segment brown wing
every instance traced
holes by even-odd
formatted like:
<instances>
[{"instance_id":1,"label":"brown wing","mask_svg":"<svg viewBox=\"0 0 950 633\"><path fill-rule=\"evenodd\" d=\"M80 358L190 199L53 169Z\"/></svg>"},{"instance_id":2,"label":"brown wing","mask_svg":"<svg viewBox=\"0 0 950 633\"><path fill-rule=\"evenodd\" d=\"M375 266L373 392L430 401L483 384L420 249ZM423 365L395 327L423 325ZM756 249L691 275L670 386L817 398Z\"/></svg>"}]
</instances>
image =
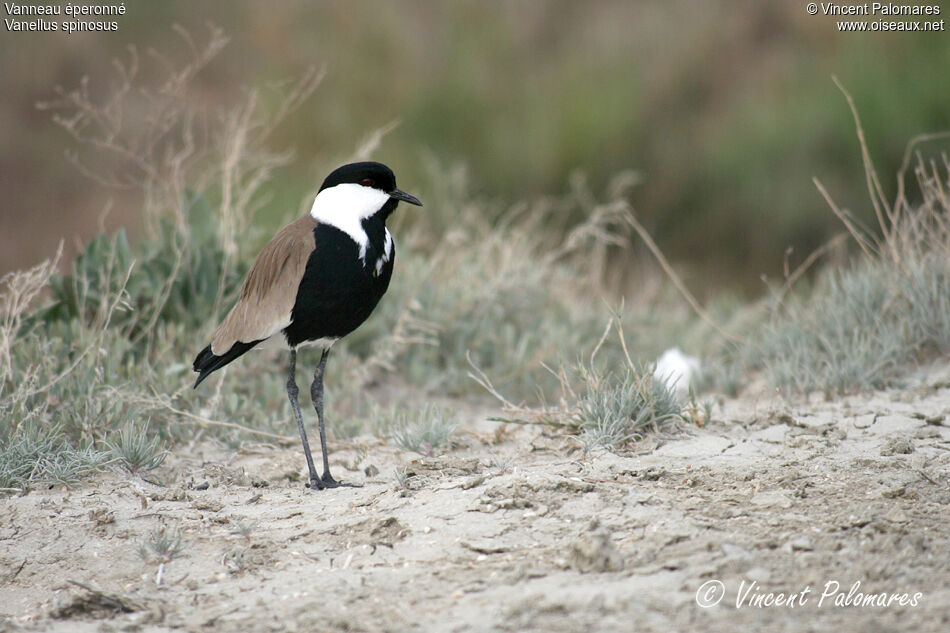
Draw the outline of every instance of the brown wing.
<instances>
[{"instance_id":1,"label":"brown wing","mask_svg":"<svg viewBox=\"0 0 950 633\"><path fill-rule=\"evenodd\" d=\"M307 262L315 247L314 230L317 224L311 216L305 215L280 230L258 255L244 282L239 300L212 335L211 350L216 355L224 354L237 342L247 343L268 338L289 325L299 285L305 270Z\"/></svg>"}]
</instances>

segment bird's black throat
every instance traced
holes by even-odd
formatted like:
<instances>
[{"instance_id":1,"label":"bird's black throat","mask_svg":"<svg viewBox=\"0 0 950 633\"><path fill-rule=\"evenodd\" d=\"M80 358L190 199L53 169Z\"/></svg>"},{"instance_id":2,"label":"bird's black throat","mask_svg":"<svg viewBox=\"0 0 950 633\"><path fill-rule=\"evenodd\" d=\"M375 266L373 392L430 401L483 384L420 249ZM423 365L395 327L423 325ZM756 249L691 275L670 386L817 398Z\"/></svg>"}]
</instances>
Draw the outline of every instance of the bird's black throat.
<instances>
[{"instance_id":1,"label":"bird's black throat","mask_svg":"<svg viewBox=\"0 0 950 633\"><path fill-rule=\"evenodd\" d=\"M377 275L376 265L385 252L386 240L385 219L392 210L388 202L379 212L361 222L368 239L364 256L360 258L360 245L347 233L329 224L319 224L314 230L315 248L309 259L299 286L291 317L292 323L283 330L289 345L295 347L305 342L325 338L338 338L349 334L367 319L387 289L391 278L396 246L391 246L389 259L381 265Z\"/></svg>"}]
</instances>

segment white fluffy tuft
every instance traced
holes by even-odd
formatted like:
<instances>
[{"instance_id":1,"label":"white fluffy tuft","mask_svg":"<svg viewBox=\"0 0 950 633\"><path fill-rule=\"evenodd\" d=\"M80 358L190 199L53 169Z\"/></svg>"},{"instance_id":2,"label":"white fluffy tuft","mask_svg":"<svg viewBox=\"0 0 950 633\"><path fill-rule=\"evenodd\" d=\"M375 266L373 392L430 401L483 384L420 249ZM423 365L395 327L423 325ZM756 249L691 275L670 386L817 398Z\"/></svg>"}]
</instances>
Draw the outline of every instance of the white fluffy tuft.
<instances>
[{"instance_id":1,"label":"white fluffy tuft","mask_svg":"<svg viewBox=\"0 0 950 633\"><path fill-rule=\"evenodd\" d=\"M684 400L688 397L690 389L698 379L701 368L699 359L685 354L676 346L665 351L656 362L654 375L658 380L663 381L679 400Z\"/></svg>"}]
</instances>

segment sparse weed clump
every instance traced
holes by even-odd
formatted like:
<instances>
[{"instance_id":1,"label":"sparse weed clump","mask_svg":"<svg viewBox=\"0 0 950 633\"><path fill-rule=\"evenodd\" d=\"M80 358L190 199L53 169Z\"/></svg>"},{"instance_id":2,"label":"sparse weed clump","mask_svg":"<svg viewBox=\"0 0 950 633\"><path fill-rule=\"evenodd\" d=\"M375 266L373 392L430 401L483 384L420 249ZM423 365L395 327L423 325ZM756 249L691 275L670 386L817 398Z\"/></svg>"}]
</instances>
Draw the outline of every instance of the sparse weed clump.
<instances>
[{"instance_id":1,"label":"sparse weed clump","mask_svg":"<svg viewBox=\"0 0 950 633\"><path fill-rule=\"evenodd\" d=\"M892 385L908 366L930 355L950 353L950 161L946 154L928 161L919 154L915 174L921 202L912 204L906 192L905 175L918 142L950 137L950 133L917 137L908 145L894 201L887 200L870 159L858 115L850 96L844 92L854 116L865 164L871 201L878 223L878 234L859 226L850 214L838 208L817 179L816 184L863 252L849 267L824 271L812 291L805 296L794 297L777 306L772 318L738 356L747 368L764 370L771 383L789 397L818 391L829 395Z\"/></svg>"},{"instance_id":2,"label":"sparse weed clump","mask_svg":"<svg viewBox=\"0 0 950 633\"><path fill-rule=\"evenodd\" d=\"M143 471L150 471L159 467L165 460L167 453L160 439L156 437L149 437L148 424L142 425L131 423L123 427L115 441L107 441L106 444L114 458L131 473L135 474Z\"/></svg>"},{"instance_id":3,"label":"sparse weed clump","mask_svg":"<svg viewBox=\"0 0 950 633\"><path fill-rule=\"evenodd\" d=\"M398 489L407 489L410 477L408 467L404 467L395 468L393 475L393 479Z\"/></svg>"},{"instance_id":4,"label":"sparse weed clump","mask_svg":"<svg viewBox=\"0 0 950 633\"><path fill-rule=\"evenodd\" d=\"M502 422L550 426L580 437L580 442L586 451L596 448L623 450L629 443L640 440L649 433L678 431L680 421L690 421L701 425L708 421L712 404L697 404L691 386L689 400L685 402L672 385L654 375L655 364L634 361L629 353L630 346L624 333L624 315L618 310L612 317L596 344L588 360L569 365L561 364L556 371L547 369L559 384L559 397L554 405L546 404L544 392L540 404L532 406L516 404L503 395L485 372L473 364L471 377L497 399L503 407L506 416L491 419ZM621 350L621 361L604 354L611 330L616 330L616 344Z\"/></svg>"},{"instance_id":5,"label":"sparse weed clump","mask_svg":"<svg viewBox=\"0 0 950 633\"><path fill-rule=\"evenodd\" d=\"M631 441L639 440L644 434L670 428L681 419L683 409L673 391L662 381L657 379L649 367L623 367L620 372L611 371L600 374L590 368L582 367L584 388L578 395L571 419L574 425L581 430L581 440L586 449L597 447L616 449Z\"/></svg>"},{"instance_id":6,"label":"sparse weed clump","mask_svg":"<svg viewBox=\"0 0 950 633\"><path fill-rule=\"evenodd\" d=\"M912 253L900 266L888 261L870 260L858 262L848 269L826 272L808 298L792 299L781 318L763 327L761 335L751 349L752 365L761 365L772 384L789 397L819 391L829 395L871 388L883 388L893 383L907 366L933 353L946 354L950 349L950 292L950 257L941 253Z\"/></svg>"},{"instance_id":7,"label":"sparse weed clump","mask_svg":"<svg viewBox=\"0 0 950 633\"><path fill-rule=\"evenodd\" d=\"M433 456L448 447L450 439L457 427L457 423L452 412L442 408L428 405L414 419L408 412L397 413L391 423L391 438L396 445L405 450L416 452L425 456Z\"/></svg>"},{"instance_id":8,"label":"sparse weed clump","mask_svg":"<svg viewBox=\"0 0 950 633\"><path fill-rule=\"evenodd\" d=\"M18 431L15 435L0 442L0 488L8 491L27 488L33 485L73 485L104 468L111 461L108 454L92 446L76 447L58 427L47 429L38 424L33 424Z\"/></svg>"},{"instance_id":9,"label":"sparse weed clump","mask_svg":"<svg viewBox=\"0 0 950 633\"><path fill-rule=\"evenodd\" d=\"M237 535L248 541L251 535L258 527L258 522L253 520L246 520L244 521L236 521L233 526L232 534Z\"/></svg>"},{"instance_id":10,"label":"sparse weed clump","mask_svg":"<svg viewBox=\"0 0 950 633\"><path fill-rule=\"evenodd\" d=\"M161 585L164 572L165 565L181 555L185 547L182 538L182 534L179 527L168 528L164 523L157 527L146 537L140 543L138 551L139 555L145 563L158 563L155 581L157 585Z\"/></svg>"},{"instance_id":11,"label":"sparse weed clump","mask_svg":"<svg viewBox=\"0 0 950 633\"><path fill-rule=\"evenodd\" d=\"M139 547L139 555L145 562L153 562L166 563L180 556L184 548L181 531L178 527L169 528L165 525L161 524L142 540Z\"/></svg>"}]
</instances>

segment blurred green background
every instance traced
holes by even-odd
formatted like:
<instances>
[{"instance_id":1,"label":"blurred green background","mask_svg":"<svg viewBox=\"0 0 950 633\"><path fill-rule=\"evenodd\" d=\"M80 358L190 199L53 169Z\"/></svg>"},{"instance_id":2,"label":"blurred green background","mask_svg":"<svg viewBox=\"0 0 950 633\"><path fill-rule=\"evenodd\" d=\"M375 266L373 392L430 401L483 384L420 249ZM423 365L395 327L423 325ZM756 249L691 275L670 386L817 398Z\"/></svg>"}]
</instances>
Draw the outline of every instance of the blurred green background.
<instances>
[{"instance_id":1,"label":"blurred green background","mask_svg":"<svg viewBox=\"0 0 950 633\"><path fill-rule=\"evenodd\" d=\"M326 78L310 101L280 126L269 150L293 150L296 160L275 174L259 222L275 225L302 209L308 192L370 132L398 119L375 157L395 168L401 186L425 199L426 161L467 167L474 194L507 205L538 195L563 195L572 172L584 173L596 192L621 170L635 169L642 178L631 199L640 218L699 295L724 287L752 294L762 290L761 275L779 276L789 246L793 265L841 228L810 181L818 175L839 204L872 222L857 139L846 102L830 78L835 74L854 96L876 165L890 195L907 140L919 133L950 129L950 40L947 33L839 33L832 17L808 16L804 2L681 1L349 2L128 2L116 33L0 33L0 273L50 257L61 237L73 243L92 238L110 201L105 227L136 226L141 216L134 192L111 190L85 178L62 157L75 143L34 104L53 97L55 85L72 88L86 75L93 95L106 92L114 71L109 62L133 44L141 53L143 78L161 80L162 64L146 62L152 49L174 60L187 59L187 46L172 27L179 24L200 42L209 22L223 27L231 42L198 79L188 98L212 111L236 99L243 89L293 79L311 66L326 67Z\"/></svg>"}]
</instances>

